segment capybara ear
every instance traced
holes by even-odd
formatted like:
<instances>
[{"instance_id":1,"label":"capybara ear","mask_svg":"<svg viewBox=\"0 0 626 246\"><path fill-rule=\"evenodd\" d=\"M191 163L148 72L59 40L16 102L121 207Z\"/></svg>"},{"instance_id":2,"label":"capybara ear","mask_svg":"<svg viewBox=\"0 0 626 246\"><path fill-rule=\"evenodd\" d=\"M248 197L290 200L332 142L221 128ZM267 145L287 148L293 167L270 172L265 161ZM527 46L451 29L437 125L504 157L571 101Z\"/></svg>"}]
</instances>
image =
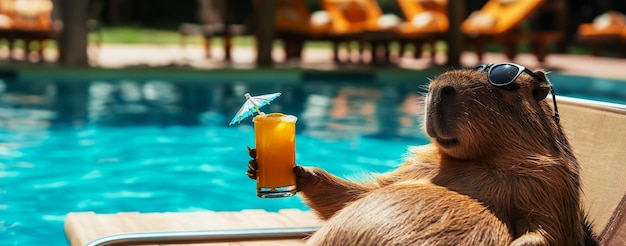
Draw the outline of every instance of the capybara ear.
<instances>
[{"instance_id":1,"label":"capybara ear","mask_svg":"<svg viewBox=\"0 0 626 246\"><path fill-rule=\"evenodd\" d=\"M536 101L540 101L546 98L551 89L551 84L548 79L545 72L541 70L533 72L540 77L543 78L543 81L535 81L532 93L533 93L533 96Z\"/></svg>"}]
</instances>

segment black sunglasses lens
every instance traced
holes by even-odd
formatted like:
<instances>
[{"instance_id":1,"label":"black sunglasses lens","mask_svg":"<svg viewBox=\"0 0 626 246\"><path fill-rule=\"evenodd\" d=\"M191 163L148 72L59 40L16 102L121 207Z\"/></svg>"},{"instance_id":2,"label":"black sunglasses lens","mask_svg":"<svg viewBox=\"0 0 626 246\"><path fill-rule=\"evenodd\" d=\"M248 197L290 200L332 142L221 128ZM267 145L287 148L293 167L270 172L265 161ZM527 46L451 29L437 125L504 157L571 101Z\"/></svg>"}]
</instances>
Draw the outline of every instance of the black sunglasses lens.
<instances>
[{"instance_id":1,"label":"black sunglasses lens","mask_svg":"<svg viewBox=\"0 0 626 246\"><path fill-rule=\"evenodd\" d=\"M509 64L500 64L502 65L497 65L491 68L488 75L491 83L497 86L502 86L507 85L514 81L519 74L519 68L516 67Z\"/></svg>"}]
</instances>

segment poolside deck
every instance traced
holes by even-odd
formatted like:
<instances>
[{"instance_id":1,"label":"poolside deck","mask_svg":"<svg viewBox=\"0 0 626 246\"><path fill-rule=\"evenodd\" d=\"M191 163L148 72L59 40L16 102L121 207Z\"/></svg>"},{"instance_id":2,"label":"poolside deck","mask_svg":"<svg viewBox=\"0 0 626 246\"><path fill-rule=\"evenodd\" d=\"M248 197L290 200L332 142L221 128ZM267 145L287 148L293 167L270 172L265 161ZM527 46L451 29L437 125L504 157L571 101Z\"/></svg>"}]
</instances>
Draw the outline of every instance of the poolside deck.
<instances>
[{"instance_id":1,"label":"poolside deck","mask_svg":"<svg viewBox=\"0 0 626 246\"><path fill-rule=\"evenodd\" d=\"M106 45L97 50L93 50L90 62L92 66L107 68L116 68L132 66L160 67L164 66L177 67L189 67L202 70L219 68L246 69L252 69L257 68L255 64L256 55L253 47L235 47L232 52L232 62L228 63L223 62L223 50L214 46L211 59L204 58L204 53L200 46L189 46L183 49L176 45ZM534 55L526 53L517 54L515 61L509 61L503 53L485 53L482 63L514 62L525 66L531 69L542 69L571 74L590 76L622 79L626 78L626 59L611 57L602 57L586 55L552 54L548 55L544 63L539 63ZM286 61L283 49L274 49L272 56L275 62L274 68L301 68L306 69L329 70L344 68L362 67L363 63L358 63L356 54L340 53L343 59L351 59L352 62L338 64L333 62L331 49L307 48L303 52L301 61ZM445 67L446 53L438 53L433 61L427 51L421 58L413 58L408 53L402 56L395 55L391 58L394 65L401 68L416 70L422 70L437 67ZM475 53L467 50L461 54L460 63L466 67L473 67L480 64ZM363 58L366 62L369 58L366 54Z\"/></svg>"},{"instance_id":2,"label":"poolside deck","mask_svg":"<svg viewBox=\"0 0 626 246\"><path fill-rule=\"evenodd\" d=\"M168 68L168 72L175 68L181 68L185 71L193 70L200 71L227 70L236 71L258 69L255 64L256 54L252 47L241 47L237 46L232 49L232 62L223 62L224 52L220 47L213 47L212 58L207 59L201 46L188 46L184 49L176 45L157 45L145 44L137 45L105 44L98 48L93 46L89 48L90 66L94 68L104 68L108 70L113 70L121 68ZM626 79L626 59L613 57L602 57L587 55L553 54L548 55L544 63L539 63L533 54L519 53L514 61L509 61L503 53L486 53L482 63L514 62L525 66L531 69L542 69L569 74L607 78ZM301 61L286 61L283 49L274 49L272 56L275 62L272 68L282 68L278 71L285 71L284 68L307 69L326 71L337 69L352 69L357 68L378 69L377 67L365 66L357 61L357 54L340 53L343 59L349 58L353 61L339 64L333 62L331 49L306 48L303 52ZM421 58L413 58L408 53L402 56L396 54L392 56L393 67L414 70L424 70L438 67L445 69L446 54L438 53L433 61L427 51ZM462 66L473 67L480 64L475 53L468 51L462 53L460 59ZM57 52L51 51L46 53L44 60L51 63L57 59ZM0 67L15 67L16 62L0 61ZM5 59L8 55L6 50L0 49L0 59ZM24 60L24 55L17 52L14 56L17 61ZM22 65L28 62L17 62ZM369 59L366 54L364 60Z\"/></svg>"},{"instance_id":3,"label":"poolside deck","mask_svg":"<svg viewBox=\"0 0 626 246\"><path fill-rule=\"evenodd\" d=\"M215 212L211 211L175 213L171 212L161 213L147 213L127 212L112 214L96 214L92 212L80 212L70 213L67 217L65 223L66 236L72 246L81 246L100 237L114 234L134 232L147 232L226 229L261 228L268 228L314 226L319 226L319 221L313 213L294 209L285 209L278 212L267 212L263 210L244 210L236 212ZM300 239L287 239L289 240L257 241L199 244L202 245L303 245L305 241Z\"/></svg>"}]
</instances>

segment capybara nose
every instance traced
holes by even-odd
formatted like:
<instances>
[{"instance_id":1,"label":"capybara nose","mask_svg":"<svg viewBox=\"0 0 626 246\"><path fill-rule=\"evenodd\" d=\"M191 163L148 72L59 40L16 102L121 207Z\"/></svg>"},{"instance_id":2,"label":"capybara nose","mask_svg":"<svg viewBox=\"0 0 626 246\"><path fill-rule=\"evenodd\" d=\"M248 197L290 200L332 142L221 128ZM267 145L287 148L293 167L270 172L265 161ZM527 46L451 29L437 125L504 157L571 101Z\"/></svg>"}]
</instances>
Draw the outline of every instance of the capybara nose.
<instances>
[{"instance_id":1,"label":"capybara nose","mask_svg":"<svg viewBox=\"0 0 626 246\"><path fill-rule=\"evenodd\" d=\"M456 92L455 88L451 86L443 86L440 91L440 95L442 98L443 99L447 98L451 98L455 96Z\"/></svg>"}]
</instances>

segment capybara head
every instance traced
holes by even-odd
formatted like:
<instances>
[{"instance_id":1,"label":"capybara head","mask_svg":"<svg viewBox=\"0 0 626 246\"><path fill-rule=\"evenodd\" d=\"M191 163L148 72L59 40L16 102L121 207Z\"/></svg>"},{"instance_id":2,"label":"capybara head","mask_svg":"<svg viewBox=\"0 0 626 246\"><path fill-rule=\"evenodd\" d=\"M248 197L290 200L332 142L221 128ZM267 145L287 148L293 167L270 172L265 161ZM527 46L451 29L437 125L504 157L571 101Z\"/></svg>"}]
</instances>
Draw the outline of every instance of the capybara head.
<instances>
[{"instance_id":1,"label":"capybara head","mask_svg":"<svg viewBox=\"0 0 626 246\"><path fill-rule=\"evenodd\" d=\"M425 103L424 127L427 134L440 149L442 153L456 159L475 160L487 158L499 158L510 153L522 153L526 151L534 153L551 154L562 152L559 142L565 141L558 124L558 117L545 99L552 88L544 72L540 71L533 72L515 64L499 64L497 65L484 65L476 69L457 70L445 72L431 81Z\"/></svg>"}]
</instances>

